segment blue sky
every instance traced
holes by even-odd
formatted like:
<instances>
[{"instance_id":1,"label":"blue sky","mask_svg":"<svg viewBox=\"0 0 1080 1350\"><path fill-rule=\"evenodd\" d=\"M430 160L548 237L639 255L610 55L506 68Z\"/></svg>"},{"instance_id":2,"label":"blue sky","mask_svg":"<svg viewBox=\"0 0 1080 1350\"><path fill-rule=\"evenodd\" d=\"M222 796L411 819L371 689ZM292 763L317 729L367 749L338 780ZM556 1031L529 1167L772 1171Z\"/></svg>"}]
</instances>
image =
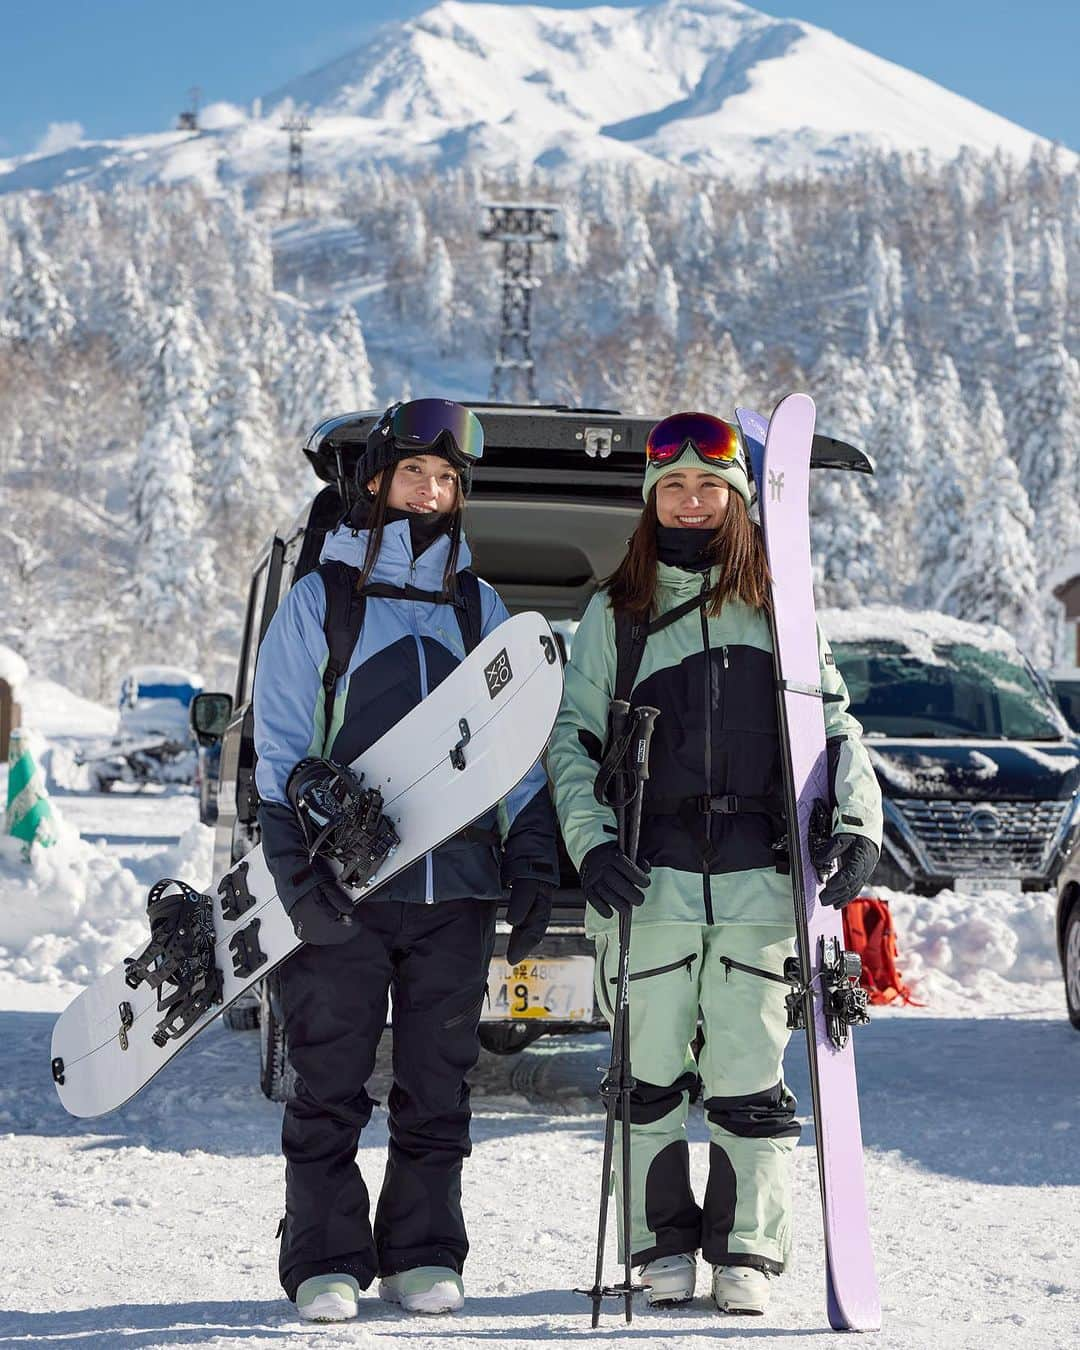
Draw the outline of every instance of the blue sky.
<instances>
[{"instance_id":1,"label":"blue sky","mask_svg":"<svg viewBox=\"0 0 1080 1350\"><path fill-rule=\"evenodd\" d=\"M78 124L92 137L171 128L192 84L202 86L204 102L223 100L242 103L359 45L371 28L388 19L407 17L430 6L421 0L308 0L171 0L4 0L0 17L0 155L25 153L40 146L51 124ZM1074 0L920 0L794 0L756 6L773 14L802 18L928 77L1037 132L1080 150L1080 101L1076 96L1076 66L1080 43L1080 5ZM555 8L578 8L580 4L547 0Z\"/></svg>"}]
</instances>

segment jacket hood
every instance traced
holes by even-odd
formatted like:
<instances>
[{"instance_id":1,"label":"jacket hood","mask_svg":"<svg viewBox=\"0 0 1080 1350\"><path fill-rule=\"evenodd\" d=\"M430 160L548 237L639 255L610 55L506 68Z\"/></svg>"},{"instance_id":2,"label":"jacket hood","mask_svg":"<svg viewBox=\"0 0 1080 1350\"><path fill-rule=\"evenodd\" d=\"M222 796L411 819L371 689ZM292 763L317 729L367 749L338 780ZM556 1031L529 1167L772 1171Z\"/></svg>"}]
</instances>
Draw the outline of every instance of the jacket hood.
<instances>
[{"instance_id":1,"label":"jacket hood","mask_svg":"<svg viewBox=\"0 0 1080 1350\"><path fill-rule=\"evenodd\" d=\"M416 560L413 553L408 520L401 520L385 525L381 545L371 577L371 581L397 586L412 585L422 590L440 591L451 544L449 534L440 535ZM368 549L369 530L355 530L345 523L326 536L320 555L320 562L339 561L361 569ZM460 537L457 571L463 570L471 566L471 552L463 533Z\"/></svg>"}]
</instances>

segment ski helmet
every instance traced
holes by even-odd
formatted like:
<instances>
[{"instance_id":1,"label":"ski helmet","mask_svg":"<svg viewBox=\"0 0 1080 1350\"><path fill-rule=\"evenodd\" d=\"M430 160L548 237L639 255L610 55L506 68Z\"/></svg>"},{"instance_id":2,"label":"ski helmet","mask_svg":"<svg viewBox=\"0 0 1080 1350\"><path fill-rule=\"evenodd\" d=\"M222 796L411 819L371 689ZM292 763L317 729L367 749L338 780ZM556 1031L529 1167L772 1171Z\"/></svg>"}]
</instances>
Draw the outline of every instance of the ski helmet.
<instances>
[{"instance_id":1,"label":"ski helmet","mask_svg":"<svg viewBox=\"0 0 1080 1350\"><path fill-rule=\"evenodd\" d=\"M693 467L715 475L730 485L744 500L749 509L753 504L753 490L747 468L746 454L738 427L711 415L698 412L681 412L667 417L653 426L646 442L646 470L642 491L645 501L661 477L682 468Z\"/></svg>"},{"instance_id":2,"label":"ski helmet","mask_svg":"<svg viewBox=\"0 0 1080 1350\"><path fill-rule=\"evenodd\" d=\"M356 468L356 483L361 492L377 473L416 453L430 453L442 456L458 471L463 492L467 495L471 487L472 467L482 458L484 443L483 429L477 416L462 405L446 399L421 399L391 404L368 435L364 452L359 457Z\"/></svg>"}]
</instances>

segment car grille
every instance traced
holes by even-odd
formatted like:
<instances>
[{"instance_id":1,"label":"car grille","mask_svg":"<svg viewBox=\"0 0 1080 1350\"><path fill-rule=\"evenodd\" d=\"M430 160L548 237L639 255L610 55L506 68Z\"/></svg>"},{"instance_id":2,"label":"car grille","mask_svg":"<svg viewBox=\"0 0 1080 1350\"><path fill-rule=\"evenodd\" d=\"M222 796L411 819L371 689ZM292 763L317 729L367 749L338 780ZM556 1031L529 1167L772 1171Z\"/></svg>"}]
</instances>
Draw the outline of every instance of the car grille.
<instances>
[{"instance_id":1,"label":"car grille","mask_svg":"<svg viewBox=\"0 0 1080 1350\"><path fill-rule=\"evenodd\" d=\"M940 800L901 799L893 802L920 846L932 875L972 875L1025 877L1044 875L1053 843L1069 805L1069 801L1015 802L975 802Z\"/></svg>"}]
</instances>

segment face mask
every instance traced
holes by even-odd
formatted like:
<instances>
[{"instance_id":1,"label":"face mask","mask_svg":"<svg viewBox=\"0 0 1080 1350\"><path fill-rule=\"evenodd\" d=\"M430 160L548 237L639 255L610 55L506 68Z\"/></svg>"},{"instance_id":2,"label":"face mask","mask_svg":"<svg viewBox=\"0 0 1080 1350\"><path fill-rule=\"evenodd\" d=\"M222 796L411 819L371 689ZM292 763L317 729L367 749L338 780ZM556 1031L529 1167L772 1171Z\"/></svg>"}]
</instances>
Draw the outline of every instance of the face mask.
<instances>
[{"instance_id":1,"label":"face mask","mask_svg":"<svg viewBox=\"0 0 1080 1350\"><path fill-rule=\"evenodd\" d=\"M696 572L704 572L709 568L708 551L714 532L710 530L678 527L666 527L658 524L656 528L657 554L659 560L668 565Z\"/></svg>"}]
</instances>

